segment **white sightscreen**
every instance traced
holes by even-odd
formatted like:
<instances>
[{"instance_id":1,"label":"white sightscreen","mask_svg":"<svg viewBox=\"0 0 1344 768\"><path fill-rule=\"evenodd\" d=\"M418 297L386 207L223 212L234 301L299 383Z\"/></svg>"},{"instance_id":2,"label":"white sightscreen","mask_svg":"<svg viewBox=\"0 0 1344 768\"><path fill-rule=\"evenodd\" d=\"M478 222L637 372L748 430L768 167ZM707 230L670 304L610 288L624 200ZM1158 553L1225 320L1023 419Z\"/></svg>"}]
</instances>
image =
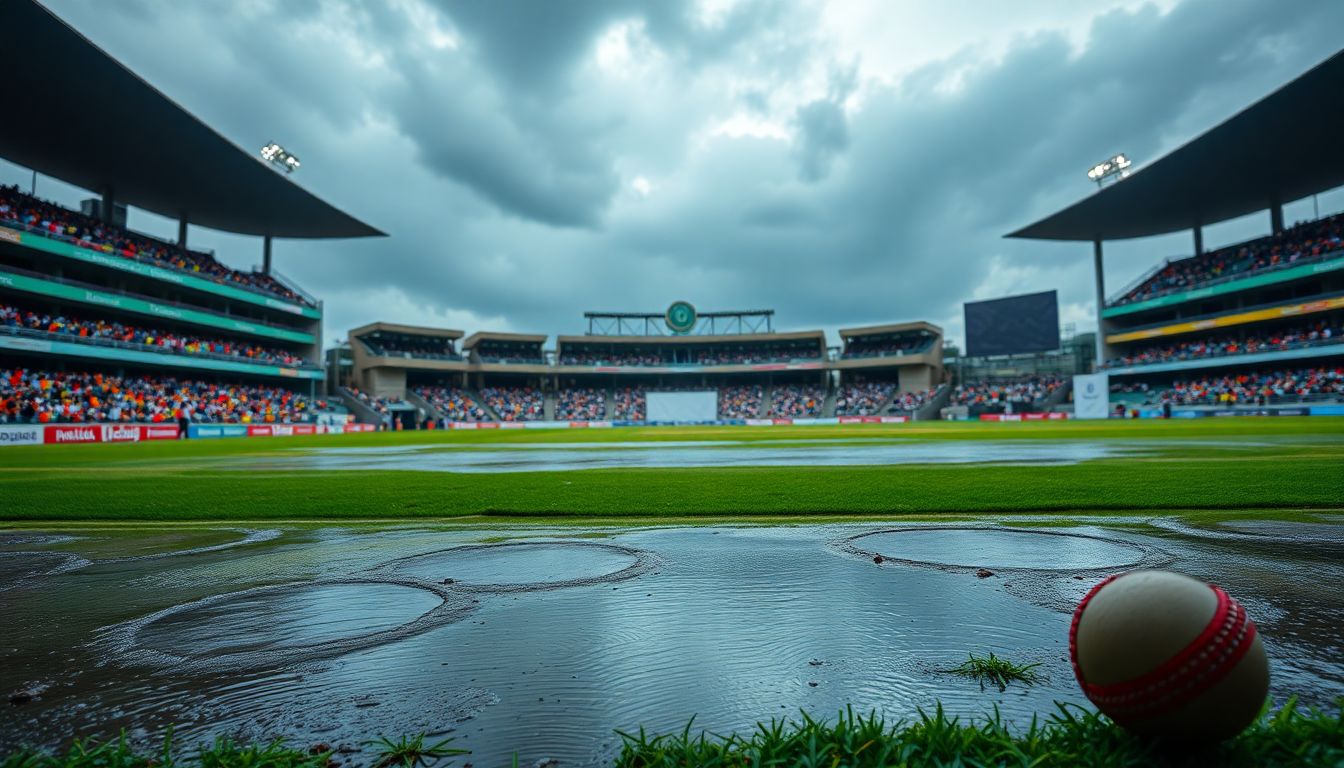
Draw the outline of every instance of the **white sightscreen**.
<instances>
[{"instance_id":1,"label":"white sightscreen","mask_svg":"<svg viewBox=\"0 0 1344 768\"><path fill-rule=\"evenodd\" d=\"M650 421L711 421L717 419L717 392L713 390L705 391L671 392L647 392L646 397L646 418Z\"/></svg>"}]
</instances>

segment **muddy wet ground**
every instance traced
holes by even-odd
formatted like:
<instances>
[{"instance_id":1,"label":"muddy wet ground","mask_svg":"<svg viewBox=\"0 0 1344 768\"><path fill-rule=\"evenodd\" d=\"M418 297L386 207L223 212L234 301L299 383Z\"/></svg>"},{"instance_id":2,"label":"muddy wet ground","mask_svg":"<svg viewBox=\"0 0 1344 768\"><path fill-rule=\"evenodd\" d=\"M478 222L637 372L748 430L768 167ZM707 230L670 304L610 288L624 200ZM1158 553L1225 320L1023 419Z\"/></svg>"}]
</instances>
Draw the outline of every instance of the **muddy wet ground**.
<instances>
[{"instance_id":1,"label":"muddy wet ground","mask_svg":"<svg viewBox=\"0 0 1344 768\"><path fill-rule=\"evenodd\" d=\"M1244 603L1261 628L1272 663L1273 696L1325 707L1344 694L1344 593L1344 519L1325 517L1314 523L1248 522L1201 528L1172 520L1110 519L1072 527L861 525L615 529L492 531L419 527L29 531L0 533L0 692L47 686L34 701L19 706L0 700L0 749L22 742L60 744L76 733L154 739L171 723L180 744L228 733L248 738L356 745L377 735L423 731L454 736L476 765L531 764L544 756L583 766L609 758L618 744L614 729L678 730L694 715L698 726L722 733L803 709L825 716L847 705L900 717L940 701L955 714L980 715L996 707L1019 725L1061 701L1083 704L1068 668L1066 638L1070 607L1101 576L1138 565L1170 567L1219 584ZM988 650L1021 662L1041 662L1046 682L999 692L939 671Z\"/></svg>"}]
</instances>

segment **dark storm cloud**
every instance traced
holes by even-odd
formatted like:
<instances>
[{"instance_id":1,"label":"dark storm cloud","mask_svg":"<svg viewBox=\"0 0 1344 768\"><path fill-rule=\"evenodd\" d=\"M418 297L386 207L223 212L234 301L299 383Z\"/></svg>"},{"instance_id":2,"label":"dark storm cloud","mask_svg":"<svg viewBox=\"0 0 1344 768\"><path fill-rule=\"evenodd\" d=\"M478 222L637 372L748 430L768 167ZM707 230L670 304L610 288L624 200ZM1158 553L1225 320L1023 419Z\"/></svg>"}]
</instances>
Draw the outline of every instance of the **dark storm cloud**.
<instances>
[{"instance_id":1,"label":"dark storm cloud","mask_svg":"<svg viewBox=\"0 0 1344 768\"><path fill-rule=\"evenodd\" d=\"M417 0L380 5L337 2L208 2L53 0L52 8L164 91L244 147L275 137L304 157L303 185L392 234L389 240L278 245L279 266L326 302L329 340L360 323L380 319L559 333L579 331L583 309L655 310L680 297L707 309L774 306L782 329L923 318L957 328L960 303L970 297L1058 287L1066 313L1084 314L1092 292L1087 248L1002 240L1001 235L1088 193L1083 167L1118 150L1146 162L1235 112L1336 50L1344 5L1326 0L1273 4L1242 0L1185 0L1165 15L1150 6L1098 16L1082 45L1061 30L1029 30L991 52L972 36L962 51L890 77L866 76L862 57L825 37L811 5L745 2L730 6L709 23L685 3L436 3L423 14ZM598 41L618 24L630 25L633 48L625 80L595 68ZM1141 244L1113 258L1114 284L1173 252ZM192 237L237 263L251 263L259 246L245 239L202 232ZM723 132L715 128L740 113L770 126ZM437 23L454 44L437 46L426 31Z\"/></svg>"}]
</instances>

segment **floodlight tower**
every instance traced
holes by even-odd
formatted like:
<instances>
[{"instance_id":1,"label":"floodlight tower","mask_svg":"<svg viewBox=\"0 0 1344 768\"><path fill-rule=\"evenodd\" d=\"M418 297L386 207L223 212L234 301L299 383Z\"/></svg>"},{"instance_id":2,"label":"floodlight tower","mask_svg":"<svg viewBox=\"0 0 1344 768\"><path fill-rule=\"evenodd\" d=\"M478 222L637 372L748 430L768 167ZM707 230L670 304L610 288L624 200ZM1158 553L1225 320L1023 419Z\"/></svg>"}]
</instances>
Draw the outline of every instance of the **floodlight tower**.
<instances>
[{"instance_id":1,"label":"floodlight tower","mask_svg":"<svg viewBox=\"0 0 1344 768\"><path fill-rule=\"evenodd\" d=\"M1088 178L1096 182L1100 189L1108 181L1118 181L1128 177L1132 162L1124 153L1120 153L1091 167L1087 172Z\"/></svg>"},{"instance_id":2,"label":"floodlight tower","mask_svg":"<svg viewBox=\"0 0 1344 768\"><path fill-rule=\"evenodd\" d=\"M290 153L277 143L272 141L268 143L260 149L260 156L269 163L282 169L288 174L299 168L301 164L298 158Z\"/></svg>"}]
</instances>

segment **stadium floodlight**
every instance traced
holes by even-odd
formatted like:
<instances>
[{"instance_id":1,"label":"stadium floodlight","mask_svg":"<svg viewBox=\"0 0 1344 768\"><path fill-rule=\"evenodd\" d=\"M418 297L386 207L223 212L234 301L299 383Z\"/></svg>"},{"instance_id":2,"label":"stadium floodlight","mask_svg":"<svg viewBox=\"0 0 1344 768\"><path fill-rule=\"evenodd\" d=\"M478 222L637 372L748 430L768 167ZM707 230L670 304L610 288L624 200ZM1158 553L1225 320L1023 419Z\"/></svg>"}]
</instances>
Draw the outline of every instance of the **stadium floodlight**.
<instances>
[{"instance_id":1,"label":"stadium floodlight","mask_svg":"<svg viewBox=\"0 0 1344 768\"><path fill-rule=\"evenodd\" d=\"M291 173L301 165L299 159L275 142L268 142L260 151L261 158L282 169L287 173Z\"/></svg>"},{"instance_id":2,"label":"stadium floodlight","mask_svg":"<svg viewBox=\"0 0 1344 768\"><path fill-rule=\"evenodd\" d=\"M1089 179L1096 182L1100 188L1109 179L1117 181L1127 177L1132 162L1123 152L1095 165L1088 170L1087 174Z\"/></svg>"}]
</instances>

